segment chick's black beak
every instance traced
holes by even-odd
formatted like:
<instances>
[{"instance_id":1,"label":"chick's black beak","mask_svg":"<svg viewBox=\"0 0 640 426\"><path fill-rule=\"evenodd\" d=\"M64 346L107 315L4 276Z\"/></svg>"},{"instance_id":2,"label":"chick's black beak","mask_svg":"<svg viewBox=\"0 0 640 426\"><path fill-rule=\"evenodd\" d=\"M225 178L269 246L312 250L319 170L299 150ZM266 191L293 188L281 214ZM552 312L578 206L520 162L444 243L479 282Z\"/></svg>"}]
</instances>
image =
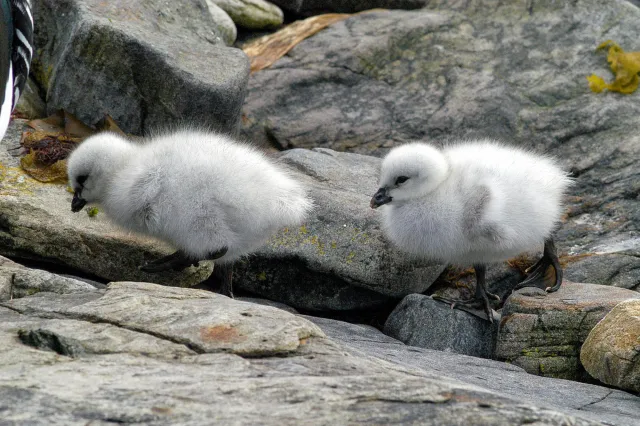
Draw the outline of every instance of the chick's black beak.
<instances>
[{"instance_id":1,"label":"chick's black beak","mask_svg":"<svg viewBox=\"0 0 640 426\"><path fill-rule=\"evenodd\" d=\"M392 197L390 197L387 193L387 189L385 188L380 188L374 195L371 200L370 205L372 209L374 209L380 206L388 203L392 201Z\"/></svg>"},{"instance_id":2,"label":"chick's black beak","mask_svg":"<svg viewBox=\"0 0 640 426\"><path fill-rule=\"evenodd\" d=\"M82 198L81 197L81 191L79 190L75 190L73 198L71 204L71 208L72 212L79 212L86 205L87 201Z\"/></svg>"}]
</instances>

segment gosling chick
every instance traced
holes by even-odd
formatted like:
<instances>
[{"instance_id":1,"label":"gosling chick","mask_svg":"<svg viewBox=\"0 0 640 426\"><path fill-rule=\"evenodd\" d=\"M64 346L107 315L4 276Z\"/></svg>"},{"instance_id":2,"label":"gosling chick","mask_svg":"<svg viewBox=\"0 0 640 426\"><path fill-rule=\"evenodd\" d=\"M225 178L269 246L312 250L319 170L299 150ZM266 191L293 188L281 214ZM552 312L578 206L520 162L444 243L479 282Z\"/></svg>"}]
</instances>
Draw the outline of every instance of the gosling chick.
<instances>
[{"instance_id":1,"label":"gosling chick","mask_svg":"<svg viewBox=\"0 0 640 426\"><path fill-rule=\"evenodd\" d=\"M477 281L475 298L467 300L440 299L458 306L483 309L491 322L492 316L489 298L501 299L487 291L485 276L486 264L505 260L544 244L543 257L529 271L528 277L516 287L536 286L551 292L557 291L562 282L562 273L552 235L560 220L563 209L562 198L572 181L552 158L513 147L505 146L490 140L480 140L449 146L441 149L422 143L411 143L392 149L383 160L380 175L379 188L369 204L374 209L384 205L382 216L384 232L393 243L406 252L449 263L474 265Z\"/></svg>"},{"instance_id":2,"label":"gosling chick","mask_svg":"<svg viewBox=\"0 0 640 426\"><path fill-rule=\"evenodd\" d=\"M132 142L114 133L103 133L90 137L72 152L68 160L68 177L73 190L72 211L78 212L88 203L97 203L114 222L127 229L159 238L172 244L178 249L175 253L140 267L147 272L157 272L172 269L180 270L205 259L216 259L213 275L198 286L232 296L232 263L261 246L275 231L287 226L295 226L304 220L312 205L305 188L276 163L249 145L236 142L224 135L198 131L184 130L155 137L142 144Z\"/></svg>"}]
</instances>

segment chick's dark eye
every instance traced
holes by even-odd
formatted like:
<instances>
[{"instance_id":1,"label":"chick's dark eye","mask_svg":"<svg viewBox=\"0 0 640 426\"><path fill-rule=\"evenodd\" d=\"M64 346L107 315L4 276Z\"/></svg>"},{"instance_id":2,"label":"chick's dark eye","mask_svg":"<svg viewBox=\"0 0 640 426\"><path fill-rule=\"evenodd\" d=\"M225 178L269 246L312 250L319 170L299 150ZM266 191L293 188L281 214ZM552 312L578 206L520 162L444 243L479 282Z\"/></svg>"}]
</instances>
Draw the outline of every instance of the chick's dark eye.
<instances>
[{"instance_id":1,"label":"chick's dark eye","mask_svg":"<svg viewBox=\"0 0 640 426\"><path fill-rule=\"evenodd\" d=\"M77 176L77 183L81 186L83 186L88 177L88 175Z\"/></svg>"},{"instance_id":2,"label":"chick's dark eye","mask_svg":"<svg viewBox=\"0 0 640 426\"><path fill-rule=\"evenodd\" d=\"M395 183L397 185L399 185L405 182L410 178L406 176L398 176Z\"/></svg>"}]
</instances>

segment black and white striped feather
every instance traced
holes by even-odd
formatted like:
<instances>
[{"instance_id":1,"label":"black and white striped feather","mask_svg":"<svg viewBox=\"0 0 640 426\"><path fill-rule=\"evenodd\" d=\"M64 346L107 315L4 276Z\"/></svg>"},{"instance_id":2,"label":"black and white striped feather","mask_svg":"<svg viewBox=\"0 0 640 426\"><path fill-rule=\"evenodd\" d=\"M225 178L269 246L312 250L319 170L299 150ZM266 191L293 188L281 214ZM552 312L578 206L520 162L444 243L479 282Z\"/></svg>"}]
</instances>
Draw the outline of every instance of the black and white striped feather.
<instances>
[{"instance_id":1,"label":"black and white striped feather","mask_svg":"<svg viewBox=\"0 0 640 426\"><path fill-rule=\"evenodd\" d=\"M33 55L33 38L34 24L31 5L31 0L11 0L11 4L13 21L13 41L11 59L14 80L13 83L13 100L12 109L14 108L22 93L28 77L31 62Z\"/></svg>"}]
</instances>

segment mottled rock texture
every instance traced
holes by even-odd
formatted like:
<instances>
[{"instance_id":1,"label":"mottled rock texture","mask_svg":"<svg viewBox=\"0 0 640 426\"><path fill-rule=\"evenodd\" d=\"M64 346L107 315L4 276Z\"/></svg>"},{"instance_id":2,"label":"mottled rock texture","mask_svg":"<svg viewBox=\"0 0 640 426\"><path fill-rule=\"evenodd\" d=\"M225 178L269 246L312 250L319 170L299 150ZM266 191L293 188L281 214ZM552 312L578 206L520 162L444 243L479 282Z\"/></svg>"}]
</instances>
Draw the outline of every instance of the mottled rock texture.
<instances>
[{"instance_id":1,"label":"mottled rock texture","mask_svg":"<svg viewBox=\"0 0 640 426\"><path fill-rule=\"evenodd\" d=\"M198 290L162 287L144 283L112 283L108 289L64 294L43 293L0 303L0 409L3 421L34 424L143 423L160 425L179 424L329 424L360 423L369 424L410 423L431 424L508 425L535 422L552 425L596 425L595 421L568 415L556 410L541 408L496 394L479 387L365 355L349 353L308 320L275 308L238 301Z\"/></svg>"},{"instance_id":2,"label":"mottled rock texture","mask_svg":"<svg viewBox=\"0 0 640 426\"><path fill-rule=\"evenodd\" d=\"M580 363L580 348L590 332L603 317L620 302L630 299L640 299L640 293L618 288L593 284L574 283L566 281L556 293L545 293L541 290L533 288L519 290L508 299L503 309L496 349L496 357L521 367L530 373L550 377L578 380L590 380Z\"/></svg>"},{"instance_id":3,"label":"mottled rock texture","mask_svg":"<svg viewBox=\"0 0 640 426\"><path fill-rule=\"evenodd\" d=\"M607 424L635 426L637 422L637 408L640 403L640 397L623 391L585 383L543 377L529 374L523 369L512 364L447 352L405 345L370 326L357 324L351 324L335 320L304 316L321 327L328 337L344 346L357 355L365 354L386 360L410 368L418 368L429 375L441 375L490 390L500 395L522 401L530 401L538 405L576 416Z\"/></svg>"},{"instance_id":4,"label":"mottled rock texture","mask_svg":"<svg viewBox=\"0 0 640 426\"><path fill-rule=\"evenodd\" d=\"M590 332L581 349L580 358L582 364L590 375L604 383L634 392L640 393L640 300L630 300L616 305Z\"/></svg>"},{"instance_id":5,"label":"mottled rock texture","mask_svg":"<svg viewBox=\"0 0 640 426\"><path fill-rule=\"evenodd\" d=\"M413 346L486 358L492 358L494 354L495 342L498 329L498 320L491 324L486 318L482 318L459 309L451 309L450 305L421 294L412 294L407 296L396 307L387 320L384 327L384 333L408 345Z\"/></svg>"},{"instance_id":6,"label":"mottled rock texture","mask_svg":"<svg viewBox=\"0 0 640 426\"><path fill-rule=\"evenodd\" d=\"M48 112L63 108L71 112L84 121L93 124L107 114L111 115L124 131L138 133L187 122L228 131L236 129L245 92L249 69L248 59L240 50L225 46L204 0L177 3L158 0L138 1L120 0L110 1L88 0L42 0L34 3L36 54L33 69L37 82L44 88Z\"/></svg>"}]
</instances>

